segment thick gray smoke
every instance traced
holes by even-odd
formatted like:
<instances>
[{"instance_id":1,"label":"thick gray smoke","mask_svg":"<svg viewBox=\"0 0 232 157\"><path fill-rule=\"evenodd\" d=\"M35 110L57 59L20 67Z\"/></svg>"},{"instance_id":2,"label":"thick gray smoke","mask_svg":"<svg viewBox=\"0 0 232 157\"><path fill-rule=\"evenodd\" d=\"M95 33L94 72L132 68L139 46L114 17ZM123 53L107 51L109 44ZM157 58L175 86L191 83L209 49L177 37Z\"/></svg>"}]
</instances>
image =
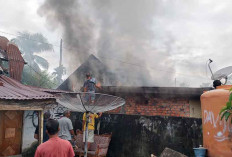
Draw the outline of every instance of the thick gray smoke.
<instances>
[{"instance_id":1,"label":"thick gray smoke","mask_svg":"<svg viewBox=\"0 0 232 157\"><path fill-rule=\"evenodd\" d=\"M89 54L94 54L110 68L117 75L121 85L146 86L167 86L174 85L174 68L172 68L174 64L170 57L171 46L175 39L169 40L164 40L162 51L157 50L155 40L159 40L159 35L154 33L159 31L154 27L155 15L157 11L157 2L153 0L149 1L131 0L93 0L89 1L73 0L46 0L39 10L39 14L45 17L49 23L54 28L62 28L65 47L70 49L65 51L65 57L69 56L69 61L70 69L73 70L88 57ZM171 36L168 32L167 36Z\"/></svg>"},{"instance_id":2,"label":"thick gray smoke","mask_svg":"<svg viewBox=\"0 0 232 157\"><path fill-rule=\"evenodd\" d=\"M93 1L92 7L94 5L96 18L100 20L99 33L99 37L97 43L97 51L99 56L107 56L113 59L109 60L106 60L108 64L106 65L112 65L111 67L118 72L121 79L122 84L132 85L149 86L160 85L164 86L167 82L171 78L174 71L170 72L171 71L170 67L172 67L173 63L169 58L168 53L162 56L159 53L153 45L153 40L155 39L155 35L153 29L154 16L156 11L156 1L141 1L137 0L125 1L121 0L117 1ZM122 60L133 64L128 64L117 61ZM164 71L168 69L170 71Z\"/></svg>"},{"instance_id":3,"label":"thick gray smoke","mask_svg":"<svg viewBox=\"0 0 232 157\"><path fill-rule=\"evenodd\" d=\"M93 21L90 20L88 15L84 13L83 9L81 8L81 4L76 0L47 0L43 4L38 11L39 14L46 17L49 24L53 29L60 28L62 29L63 35L62 37L64 42L65 48L64 52L69 54L68 55L69 59L71 59L70 66L72 66L76 67L78 65L76 65L78 61L82 61L88 57L89 53L89 49L93 47L94 39L94 27Z\"/></svg>"}]
</instances>

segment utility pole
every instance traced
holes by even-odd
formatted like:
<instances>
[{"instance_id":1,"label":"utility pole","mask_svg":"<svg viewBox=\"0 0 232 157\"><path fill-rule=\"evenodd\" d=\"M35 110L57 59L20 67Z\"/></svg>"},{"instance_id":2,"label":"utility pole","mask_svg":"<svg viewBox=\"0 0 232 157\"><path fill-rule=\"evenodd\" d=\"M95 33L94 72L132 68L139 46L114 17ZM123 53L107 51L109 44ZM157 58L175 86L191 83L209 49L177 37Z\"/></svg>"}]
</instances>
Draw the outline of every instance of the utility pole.
<instances>
[{"instance_id":1,"label":"utility pole","mask_svg":"<svg viewBox=\"0 0 232 157\"><path fill-rule=\"evenodd\" d=\"M63 66L62 65L62 38L60 41L60 58L59 67ZM61 75L62 75L62 74L61 73Z\"/></svg>"},{"instance_id":2,"label":"utility pole","mask_svg":"<svg viewBox=\"0 0 232 157\"><path fill-rule=\"evenodd\" d=\"M59 84L61 84L62 80L63 71L62 60L62 38L60 41L60 58L58 70L58 78L57 76L58 80L57 78Z\"/></svg>"}]
</instances>

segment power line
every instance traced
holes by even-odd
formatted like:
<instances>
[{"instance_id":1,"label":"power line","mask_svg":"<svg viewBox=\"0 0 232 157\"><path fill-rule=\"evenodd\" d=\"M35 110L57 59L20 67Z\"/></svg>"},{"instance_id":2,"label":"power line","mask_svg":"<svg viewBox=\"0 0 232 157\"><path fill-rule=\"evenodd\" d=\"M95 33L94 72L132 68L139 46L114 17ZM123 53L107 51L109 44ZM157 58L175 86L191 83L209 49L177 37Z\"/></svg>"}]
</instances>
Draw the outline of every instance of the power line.
<instances>
[{"instance_id":1,"label":"power line","mask_svg":"<svg viewBox=\"0 0 232 157\"><path fill-rule=\"evenodd\" d=\"M184 76L189 77L202 77L200 78L204 79L208 80L209 79L202 76L190 75L189 74L177 73L173 71L165 70L158 69L154 67L150 67L152 70L157 71L172 73L173 73ZM98 55L98 57L106 59L110 59L115 61L120 62L124 64L126 64L139 67L142 68L147 68L147 67L139 65L140 64L131 63L124 61L123 61L119 59L115 59L115 57L113 58L107 57L100 55ZM65 48L64 46L64 49L69 50L73 50L75 49L69 48ZM157 70L154 70L155 69Z\"/></svg>"},{"instance_id":2,"label":"power line","mask_svg":"<svg viewBox=\"0 0 232 157\"><path fill-rule=\"evenodd\" d=\"M189 77L201 77L205 79L206 79L205 77L201 76L192 75L181 73L175 73L174 71L164 70L159 69L155 67L150 67L152 70L157 71L169 73L173 73L184 76ZM112 58L99 55L98 56L98 57L108 59L110 59L121 63L130 65L135 66L142 68L148 68L144 66L142 66L138 64L131 63L117 59L114 58L116 57ZM25 38L25 39L40 43L42 43L52 45L56 47L61 47L58 45L48 43L35 40L30 39L30 38L23 37L21 38ZM14 34L1 31L0 32L3 33L14 36L18 37L20 35L16 35ZM69 50L76 51L76 49L63 47L63 49ZM167 56L169 55L164 55L166 56ZM91 50L90 48L89 50ZM165 54L161 54L163 55ZM157 70L154 70L155 69Z\"/></svg>"},{"instance_id":3,"label":"power line","mask_svg":"<svg viewBox=\"0 0 232 157\"><path fill-rule=\"evenodd\" d=\"M120 62L124 64L126 64L136 66L142 68L147 68L147 67L132 63L131 63L117 59L103 56L102 55L98 55L98 57L102 58L109 59ZM158 69L154 67L149 67L153 70L156 69L156 71L166 72L170 73L174 73L180 75L186 76L189 77L189 76L192 77L200 77L204 79L206 79L205 77L201 76L192 75L186 74L188 75L181 73L176 73L172 71ZM63 47L63 49L69 50L73 50L73 51L75 50L71 48L67 48ZM89 50L91 50L90 48Z\"/></svg>"},{"instance_id":4,"label":"power line","mask_svg":"<svg viewBox=\"0 0 232 157\"><path fill-rule=\"evenodd\" d=\"M50 45L57 47L61 47L58 45L45 42L43 42L36 40L31 39L26 37L22 37L22 36L10 33L2 31L0 31L0 33L2 33L7 34L12 36L19 37L20 36L22 38L36 42L45 44Z\"/></svg>"},{"instance_id":5,"label":"power line","mask_svg":"<svg viewBox=\"0 0 232 157\"><path fill-rule=\"evenodd\" d=\"M188 77L200 77L204 79L208 80L208 79L202 76L191 75L187 74L187 75L182 73L178 73L171 71L158 69L154 67L149 67L153 70L156 69L156 71L166 72L170 73L174 73L180 75L182 75ZM123 61L119 59L115 59L115 57L113 58L107 57L100 55L97 56L101 58L109 59L120 62L124 64L126 64L136 66L142 68L147 68L147 67L132 63L131 63L124 61ZM73 50L75 49L69 48L65 48L64 46L64 49L69 50ZM91 49L92 48L88 49L91 50Z\"/></svg>"},{"instance_id":6,"label":"power line","mask_svg":"<svg viewBox=\"0 0 232 157\"><path fill-rule=\"evenodd\" d=\"M173 71L167 70L163 70L153 67L148 67L152 69L150 70L160 71L161 72L172 73L185 76L190 77L200 77L204 79L207 79L205 77L201 76L191 75L189 74L177 73ZM141 68L148 68L146 67L138 64L132 63L130 63L125 61L113 59L111 58L111 60L117 61L121 63L130 65L135 66ZM101 58L110 59L110 58L105 57L101 56L98 56Z\"/></svg>"},{"instance_id":7,"label":"power line","mask_svg":"<svg viewBox=\"0 0 232 157\"><path fill-rule=\"evenodd\" d=\"M20 37L25 39L40 43L51 45L55 47L59 47L60 49L60 45L56 44L46 43L48 42L43 42L36 40L35 40L28 38L20 36ZM160 53L156 53L156 55L166 56L171 57L174 55L178 55L176 54L169 54L171 55ZM0 31L0 33L2 33L17 37L20 35L17 35L15 34L2 31ZM68 50L76 51L76 49L64 47L62 48Z\"/></svg>"}]
</instances>

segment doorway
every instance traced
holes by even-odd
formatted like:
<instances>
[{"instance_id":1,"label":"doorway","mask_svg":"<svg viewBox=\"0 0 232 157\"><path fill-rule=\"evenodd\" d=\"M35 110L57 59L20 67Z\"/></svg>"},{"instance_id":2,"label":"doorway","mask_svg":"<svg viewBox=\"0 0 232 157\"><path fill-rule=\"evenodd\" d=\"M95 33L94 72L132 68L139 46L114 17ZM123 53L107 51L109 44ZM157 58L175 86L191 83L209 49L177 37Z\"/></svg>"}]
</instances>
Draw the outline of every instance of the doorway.
<instances>
[{"instance_id":1,"label":"doorway","mask_svg":"<svg viewBox=\"0 0 232 157\"><path fill-rule=\"evenodd\" d=\"M20 111L9 110L5 111L0 111L0 156L5 156L16 155L21 154L22 134L22 127L23 111Z\"/></svg>"}]
</instances>

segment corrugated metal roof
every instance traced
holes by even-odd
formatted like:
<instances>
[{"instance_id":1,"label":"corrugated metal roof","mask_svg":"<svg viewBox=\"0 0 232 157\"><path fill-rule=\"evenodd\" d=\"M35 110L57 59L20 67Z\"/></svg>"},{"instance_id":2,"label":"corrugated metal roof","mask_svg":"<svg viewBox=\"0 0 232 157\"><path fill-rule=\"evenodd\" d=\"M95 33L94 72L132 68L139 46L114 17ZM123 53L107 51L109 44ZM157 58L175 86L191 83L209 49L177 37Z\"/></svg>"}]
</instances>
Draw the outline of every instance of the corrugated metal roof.
<instances>
[{"instance_id":1,"label":"corrugated metal roof","mask_svg":"<svg viewBox=\"0 0 232 157\"><path fill-rule=\"evenodd\" d=\"M48 99L55 98L55 96L51 94L34 89L28 86L22 84L16 80L15 80L4 75L0 75L0 99L4 99L21 100L25 100L38 99L36 100L43 99Z\"/></svg>"},{"instance_id":2,"label":"corrugated metal roof","mask_svg":"<svg viewBox=\"0 0 232 157\"><path fill-rule=\"evenodd\" d=\"M56 89L42 88L33 86L27 86L38 91L39 91L55 94L60 93L75 94L78 92L67 91L65 90Z\"/></svg>"},{"instance_id":3,"label":"corrugated metal roof","mask_svg":"<svg viewBox=\"0 0 232 157\"><path fill-rule=\"evenodd\" d=\"M7 44L9 41L6 37L0 36L0 48L5 51L7 51Z\"/></svg>"},{"instance_id":4,"label":"corrugated metal roof","mask_svg":"<svg viewBox=\"0 0 232 157\"><path fill-rule=\"evenodd\" d=\"M24 66L25 61L24 60L22 56L20 51L19 50L18 46L13 43L9 42L8 41L7 48L7 57L9 64L9 71L10 77L19 81L21 81L23 68Z\"/></svg>"}]
</instances>

